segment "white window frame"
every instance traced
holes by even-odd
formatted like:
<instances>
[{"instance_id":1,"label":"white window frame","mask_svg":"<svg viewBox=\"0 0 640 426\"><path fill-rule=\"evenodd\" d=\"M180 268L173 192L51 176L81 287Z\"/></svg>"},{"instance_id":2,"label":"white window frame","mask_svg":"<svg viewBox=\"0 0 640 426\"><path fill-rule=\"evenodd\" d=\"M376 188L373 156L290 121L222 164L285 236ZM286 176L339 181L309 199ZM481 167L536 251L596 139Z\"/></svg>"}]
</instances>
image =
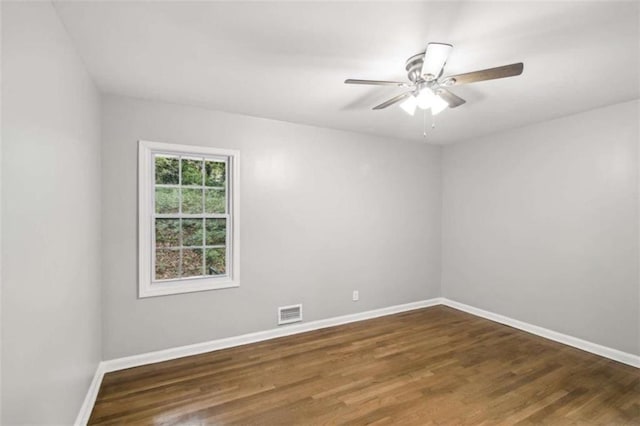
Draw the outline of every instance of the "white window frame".
<instances>
[{"instance_id":1,"label":"white window frame","mask_svg":"<svg viewBox=\"0 0 640 426\"><path fill-rule=\"evenodd\" d=\"M139 250L138 269L139 274L138 293L140 298L236 287L240 286L240 226L239 222L240 212L239 188L240 160L240 152L236 150L223 149L208 147L172 144L140 140L138 148L138 246ZM227 161L226 189L228 222L230 222L227 231L227 266L226 275L219 277L201 277L154 281L154 249L155 239L152 231L155 212L154 200L155 174L154 154L225 157Z\"/></svg>"}]
</instances>

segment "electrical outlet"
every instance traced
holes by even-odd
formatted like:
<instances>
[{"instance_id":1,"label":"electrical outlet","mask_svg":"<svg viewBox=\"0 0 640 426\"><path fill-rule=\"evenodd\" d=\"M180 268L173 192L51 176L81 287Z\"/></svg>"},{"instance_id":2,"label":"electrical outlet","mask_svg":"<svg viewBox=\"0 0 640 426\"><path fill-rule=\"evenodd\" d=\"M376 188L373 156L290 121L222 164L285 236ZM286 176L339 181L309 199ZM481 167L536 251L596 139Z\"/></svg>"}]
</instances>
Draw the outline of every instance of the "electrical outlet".
<instances>
[{"instance_id":1,"label":"electrical outlet","mask_svg":"<svg viewBox=\"0 0 640 426\"><path fill-rule=\"evenodd\" d=\"M358 290L354 290L353 292L352 299L354 301L358 301L359 299L359 292Z\"/></svg>"}]
</instances>

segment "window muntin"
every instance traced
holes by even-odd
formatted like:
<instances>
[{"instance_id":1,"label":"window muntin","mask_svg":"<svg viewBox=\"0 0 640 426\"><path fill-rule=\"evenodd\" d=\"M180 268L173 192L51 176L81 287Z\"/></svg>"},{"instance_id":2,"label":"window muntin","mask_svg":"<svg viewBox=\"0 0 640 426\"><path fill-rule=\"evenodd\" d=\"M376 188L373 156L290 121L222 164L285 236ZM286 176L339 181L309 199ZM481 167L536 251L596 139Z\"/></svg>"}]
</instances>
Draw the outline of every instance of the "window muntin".
<instances>
[{"instance_id":1,"label":"window muntin","mask_svg":"<svg viewBox=\"0 0 640 426\"><path fill-rule=\"evenodd\" d=\"M141 142L140 153L146 164L140 164L141 171L140 196L148 199L146 204L141 198L140 237L140 293L140 297L238 286L238 263L237 188L239 154L235 151ZM149 248L142 247L142 241L148 241ZM148 206L147 212L142 211Z\"/></svg>"}]
</instances>

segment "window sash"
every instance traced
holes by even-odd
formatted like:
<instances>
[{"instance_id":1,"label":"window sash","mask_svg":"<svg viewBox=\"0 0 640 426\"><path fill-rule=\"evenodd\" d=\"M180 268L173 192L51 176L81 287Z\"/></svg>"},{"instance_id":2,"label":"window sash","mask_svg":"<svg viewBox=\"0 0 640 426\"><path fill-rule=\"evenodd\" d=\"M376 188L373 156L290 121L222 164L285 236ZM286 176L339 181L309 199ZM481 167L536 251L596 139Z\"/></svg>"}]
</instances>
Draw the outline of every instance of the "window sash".
<instances>
[{"instance_id":1,"label":"window sash","mask_svg":"<svg viewBox=\"0 0 640 426\"><path fill-rule=\"evenodd\" d=\"M166 282L178 282L186 280L199 279L219 279L228 278L228 273L230 270L232 258L230 258L231 254L229 248L230 244L229 237L231 226L231 221L227 214L225 217L214 217L217 218L226 218L225 237L225 244L209 245L206 244L206 225L203 223L202 241L203 245L193 246L188 246L183 244L182 237L182 224L180 224L180 246L168 246L159 248L162 250L179 250L181 260L182 258L184 249L203 249L203 271L206 271L206 249L225 248L225 273L217 275L204 275L183 277L164 279L157 279L156 276L157 247L155 223L155 216L151 222L152 249L151 266L151 280L152 284ZM171 215L170 219L181 219ZM193 219L193 216L186 216L187 219ZM200 217L194 217L197 219Z\"/></svg>"}]
</instances>

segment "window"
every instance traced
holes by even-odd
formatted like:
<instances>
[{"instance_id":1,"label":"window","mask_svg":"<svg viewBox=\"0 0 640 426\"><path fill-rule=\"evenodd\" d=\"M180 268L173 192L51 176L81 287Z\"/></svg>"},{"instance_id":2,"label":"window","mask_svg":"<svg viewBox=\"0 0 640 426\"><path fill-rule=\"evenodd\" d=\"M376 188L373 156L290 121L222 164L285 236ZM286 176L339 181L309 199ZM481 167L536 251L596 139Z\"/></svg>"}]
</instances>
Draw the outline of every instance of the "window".
<instances>
[{"instance_id":1,"label":"window","mask_svg":"<svg viewBox=\"0 0 640 426\"><path fill-rule=\"evenodd\" d=\"M239 205L238 192L239 170L239 152L230 150L139 141L139 297L145 297L233 287L239 286Z\"/></svg>"}]
</instances>

